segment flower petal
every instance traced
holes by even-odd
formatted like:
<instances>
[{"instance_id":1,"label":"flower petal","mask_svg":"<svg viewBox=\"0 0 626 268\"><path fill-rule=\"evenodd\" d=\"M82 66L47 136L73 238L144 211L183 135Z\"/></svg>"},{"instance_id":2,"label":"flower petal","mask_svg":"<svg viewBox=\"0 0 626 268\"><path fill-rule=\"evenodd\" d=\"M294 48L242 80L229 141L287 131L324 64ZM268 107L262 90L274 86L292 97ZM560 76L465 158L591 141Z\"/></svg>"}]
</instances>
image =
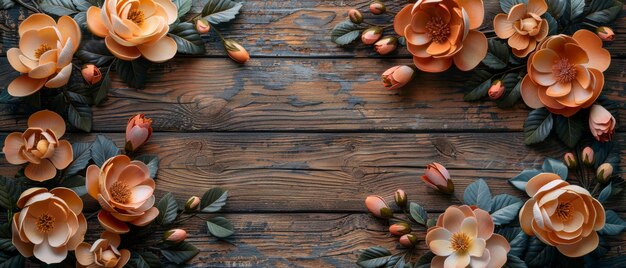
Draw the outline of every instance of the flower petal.
<instances>
[{"instance_id":1,"label":"flower petal","mask_svg":"<svg viewBox=\"0 0 626 268\"><path fill-rule=\"evenodd\" d=\"M73 158L73 152L71 144L65 140L60 140L58 146L54 151L54 155L49 159L54 165L58 169L64 169L72 162ZM80 211L75 213L80 214Z\"/></svg>"},{"instance_id":2,"label":"flower petal","mask_svg":"<svg viewBox=\"0 0 626 268\"><path fill-rule=\"evenodd\" d=\"M61 32L63 36L62 43L66 44L68 40L72 40L71 46L73 54L78 48L80 43L81 37L81 32L80 28L74 19L68 16L61 16L58 21L57 27Z\"/></svg>"},{"instance_id":3,"label":"flower petal","mask_svg":"<svg viewBox=\"0 0 626 268\"><path fill-rule=\"evenodd\" d=\"M495 32L498 37L502 39L506 39L512 36L515 32L514 27L513 29L513 24L511 21L507 20L507 15L505 14L499 14L495 16L494 21L493 23Z\"/></svg>"},{"instance_id":4,"label":"flower petal","mask_svg":"<svg viewBox=\"0 0 626 268\"><path fill-rule=\"evenodd\" d=\"M40 164L30 163L26 166L25 171L25 176L32 180L42 182L54 178L56 175L57 171L53 164L47 159L42 159Z\"/></svg>"},{"instance_id":5,"label":"flower petal","mask_svg":"<svg viewBox=\"0 0 626 268\"><path fill-rule=\"evenodd\" d=\"M66 126L64 121L62 117L58 114L54 112L47 110L43 110L35 113L30 116L28 120L28 127L40 128L44 130L48 129L53 131L57 138L62 137L66 130Z\"/></svg>"},{"instance_id":6,"label":"flower petal","mask_svg":"<svg viewBox=\"0 0 626 268\"><path fill-rule=\"evenodd\" d=\"M94 255L90 250L91 246L87 243L83 242L76 247L75 253L77 261L80 265L87 266L88 266L94 263Z\"/></svg>"},{"instance_id":7,"label":"flower petal","mask_svg":"<svg viewBox=\"0 0 626 268\"><path fill-rule=\"evenodd\" d=\"M588 30L579 30L572 36L585 51L589 57L589 63L587 63L587 66L597 69L603 73L609 66L611 62L611 55L606 49L602 48L602 40L594 33Z\"/></svg>"},{"instance_id":8,"label":"flower petal","mask_svg":"<svg viewBox=\"0 0 626 268\"><path fill-rule=\"evenodd\" d=\"M460 5L467 13L469 17L469 29L473 30L481 26L484 18L484 9L482 0L458 0Z\"/></svg>"},{"instance_id":9,"label":"flower petal","mask_svg":"<svg viewBox=\"0 0 626 268\"><path fill-rule=\"evenodd\" d=\"M57 25L53 18L43 13L36 13L29 16L20 24L18 28L18 32L19 36L23 36L25 32L32 30L37 30L46 27L52 27Z\"/></svg>"},{"instance_id":10,"label":"flower petal","mask_svg":"<svg viewBox=\"0 0 626 268\"><path fill-rule=\"evenodd\" d=\"M52 194L64 200L73 213L77 215L82 213L83 205L82 199L72 190L67 188L62 187L58 187L51 190L50 191Z\"/></svg>"},{"instance_id":11,"label":"flower petal","mask_svg":"<svg viewBox=\"0 0 626 268\"><path fill-rule=\"evenodd\" d=\"M462 71L468 71L476 67L485 57L488 49L488 45L487 40L484 34L477 31L471 30L468 34L463 42L463 46L459 52L453 56L455 65Z\"/></svg>"},{"instance_id":12,"label":"flower petal","mask_svg":"<svg viewBox=\"0 0 626 268\"><path fill-rule=\"evenodd\" d=\"M461 210L455 207L448 207L444 213L443 223L443 227L452 233L455 233L461 230L461 224L464 222L465 216Z\"/></svg>"},{"instance_id":13,"label":"flower petal","mask_svg":"<svg viewBox=\"0 0 626 268\"><path fill-rule=\"evenodd\" d=\"M464 268L468 266L470 262L471 259L469 254L465 253L465 254L454 253L447 257L445 261L444 266L446 268L453 268L451 267L458 268Z\"/></svg>"},{"instance_id":14,"label":"flower petal","mask_svg":"<svg viewBox=\"0 0 626 268\"><path fill-rule=\"evenodd\" d=\"M31 70L30 69L20 61L19 56L23 55L19 48L10 48L7 52L7 57L10 65L17 71L21 73L27 73Z\"/></svg>"},{"instance_id":15,"label":"flower petal","mask_svg":"<svg viewBox=\"0 0 626 268\"><path fill-rule=\"evenodd\" d=\"M72 70L72 64L69 64L64 67L63 67L59 73L55 76L46 82L45 86L49 88L58 88L66 85L68 82L70 78Z\"/></svg>"},{"instance_id":16,"label":"flower petal","mask_svg":"<svg viewBox=\"0 0 626 268\"><path fill-rule=\"evenodd\" d=\"M131 61L140 57L142 55L136 47L129 47L123 46L119 44L110 36L106 36L105 39L105 44L111 53L116 57L126 61Z\"/></svg>"},{"instance_id":17,"label":"flower petal","mask_svg":"<svg viewBox=\"0 0 626 268\"><path fill-rule=\"evenodd\" d=\"M536 109L544 107L543 103L540 101L538 93L540 87L534 83L528 74L522 80L521 92L522 98L526 104L531 108Z\"/></svg>"},{"instance_id":18,"label":"flower petal","mask_svg":"<svg viewBox=\"0 0 626 268\"><path fill-rule=\"evenodd\" d=\"M544 14L548 9L548 8L547 4L545 0L528 0L527 12L536 14L536 15L540 16Z\"/></svg>"},{"instance_id":19,"label":"flower petal","mask_svg":"<svg viewBox=\"0 0 626 268\"><path fill-rule=\"evenodd\" d=\"M47 240L42 243L34 245L33 253L36 258L48 264L59 263L64 260L67 256L68 251L66 246L52 247Z\"/></svg>"},{"instance_id":20,"label":"flower petal","mask_svg":"<svg viewBox=\"0 0 626 268\"><path fill-rule=\"evenodd\" d=\"M137 47L143 56L150 61L159 63L164 62L173 58L177 51L177 44L172 38L168 36L163 36L160 40L153 44L149 45L140 45Z\"/></svg>"},{"instance_id":21,"label":"flower petal","mask_svg":"<svg viewBox=\"0 0 626 268\"><path fill-rule=\"evenodd\" d=\"M570 244L564 244L556 245L557 249L563 254L569 257L575 258L576 257L580 257L585 255L596 249L599 243L599 238L596 232L592 232L589 236L583 238L576 243Z\"/></svg>"},{"instance_id":22,"label":"flower petal","mask_svg":"<svg viewBox=\"0 0 626 268\"><path fill-rule=\"evenodd\" d=\"M150 223L151 222L158 216L159 212L157 208L153 207L148 210L139 218L131 222L130 223L136 226L144 226Z\"/></svg>"},{"instance_id":23,"label":"flower petal","mask_svg":"<svg viewBox=\"0 0 626 268\"><path fill-rule=\"evenodd\" d=\"M394 29L397 34L401 36L404 36L405 30L410 24L412 19L411 13L412 7L412 5L408 4L401 11L397 13L394 19Z\"/></svg>"},{"instance_id":24,"label":"flower petal","mask_svg":"<svg viewBox=\"0 0 626 268\"><path fill-rule=\"evenodd\" d=\"M47 79L34 79L28 76L28 74L23 74L18 77L9 84L8 88L8 92L11 96L18 97L23 97L28 96L40 90L44 85Z\"/></svg>"},{"instance_id":25,"label":"flower petal","mask_svg":"<svg viewBox=\"0 0 626 268\"><path fill-rule=\"evenodd\" d=\"M417 68L425 72L430 72L435 73L442 72L448 69L452 66L453 61L451 57L437 58L429 57L427 58L413 57L413 61Z\"/></svg>"},{"instance_id":26,"label":"flower petal","mask_svg":"<svg viewBox=\"0 0 626 268\"><path fill-rule=\"evenodd\" d=\"M114 218L110 213L105 211L106 210L101 210L98 215L98 219L101 225L108 231L117 234L122 234L127 233L131 230L130 229L126 224Z\"/></svg>"},{"instance_id":27,"label":"flower petal","mask_svg":"<svg viewBox=\"0 0 626 268\"><path fill-rule=\"evenodd\" d=\"M428 246L433 253L438 256L448 256L454 252L451 246L451 242L447 240L435 240L430 242Z\"/></svg>"},{"instance_id":28,"label":"flower petal","mask_svg":"<svg viewBox=\"0 0 626 268\"><path fill-rule=\"evenodd\" d=\"M87 25L92 34L102 38L106 37L108 34L108 30L105 25L102 21L101 16L101 9L95 6L91 6L87 11Z\"/></svg>"}]
</instances>

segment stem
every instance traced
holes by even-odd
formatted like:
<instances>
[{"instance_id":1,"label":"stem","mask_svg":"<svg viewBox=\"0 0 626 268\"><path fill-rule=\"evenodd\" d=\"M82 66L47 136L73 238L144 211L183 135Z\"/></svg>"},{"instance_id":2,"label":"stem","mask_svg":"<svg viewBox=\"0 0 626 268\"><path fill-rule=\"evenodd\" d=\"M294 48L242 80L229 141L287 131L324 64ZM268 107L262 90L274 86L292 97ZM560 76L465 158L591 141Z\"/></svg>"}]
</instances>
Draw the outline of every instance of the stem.
<instances>
[{"instance_id":1,"label":"stem","mask_svg":"<svg viewBox=\"0 0 626 268\"><path fill-rule=\"evenodd\" d=\"M92 218L98 214L100 212L98 211L95 212L91 214L86 217L86 220L88 220Z\"/></svg>"},{"instance_id":2,"label":"stem","mask_svg":"<svg viewBox=\"0 0 626 268\"><path fill-rule=\"evenodd\" d=\"M209 23L209 25L211 25L211 29L216 32L219 37L220 38L223 43L225 39L226 38L224 38L219 30L217 30L217 28L215 26Z\"/></svg>"},{"instance_id":3,"label":"stem","mask_svg":"<svg viewBox=\"0 0 626 268\"><path fill-rule=\"evenodd\" d=\"M598 28L599 26L593 24L588 22L585 22L581 23L586 25L594 28Z\"/></svg>"},{"instance_id":4,"label":"stem","mask_svg":"<svg viewBox=\"0 0 626 268\"><path fill-rule=\"evenodd\" d=\"M379 24L371 23L364 21L363 22L363 23L368 25L373 26L384 28L387 28L393 26L393 24Z\"/></svg>"}]
</instances>

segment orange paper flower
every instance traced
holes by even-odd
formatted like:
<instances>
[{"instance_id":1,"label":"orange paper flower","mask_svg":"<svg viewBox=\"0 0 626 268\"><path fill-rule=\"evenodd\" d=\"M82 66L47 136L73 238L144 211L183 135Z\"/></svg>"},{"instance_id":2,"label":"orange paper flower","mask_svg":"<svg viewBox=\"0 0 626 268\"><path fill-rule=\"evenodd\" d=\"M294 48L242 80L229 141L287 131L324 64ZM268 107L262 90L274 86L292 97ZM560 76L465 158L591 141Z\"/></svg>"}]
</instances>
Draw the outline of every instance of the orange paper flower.
<instances>
[{"instance_id":1,"label":"orange paper flower","mask_svg":"<svg viewBox=\"0 0 626 268\"><path fill-rule=\"evenodd\" d=\"M128 0L105 0L101 9L94 6L90 7L87 12L87 26L93 34L99 37L105 38L105 43L110 52L118 58L128 61L134 60L142 56L153 62L163 62L173 58L177 50L176 42L171 37L167 36L169 25L176 21L178 16L177 7L169 0L144 0L140 1Z\"/></svg>"},{"instance_id":2,"label":"orange paper flower","mask_svg":"<svg viewBox=\"0 0 626 268\"><path fill-rule=\"evenodd\" d=\"M502 39L508 39L508 43L511 48L514 55L521 58L525 57L530 53L535 50L537 43L541 41L547 37L549 30L549 26L547 20L540 17L547 11L548 7L544 0L529 0L528 5L521 3L514 6L510 9L509 14L498 14L494 19L494 29L497 36Z\"/></svg>"},{"instance_id":3,"label":"orange paper flower","mask_svg":"<svg viewBox=\"0 0 626 268\"><path fill-rule=\"evenodd\" d=\"M59 115L51 111L44 110L34 113L28 120L28 128L24 133L17 132L13 132L6 137L3 151L8 162L16 165L28 163L24 171L26 177L32 180L39 181L45 181L54 178L57 173L57 169L64 169L73 161L73 152L71 144L65 140L58 140L64 135L66 128L63 118Z\"/></svg>"},{"instance_id":4,"label":"orange paper flower","mask_svg":"<svg viewBox=\"0 0 626 268\"><path fill-rule=\"evenodd\" d=\"M43 87L54 88L62 87L68 83L72 69L71 59L79 46L81 38L80 28L70 16L61 16L57 22L49 16L41 13L37 13L30 16L21 23L18 28L19 40L19 48L10 48L7 52L8 61L13 68L23 74L10 83L8 87L8 93L13 96L22 97L30 95L38 91Z\"/></svg>"},{"instance_id":5,"label":"orange paper flower","mask_svg":"<svg viewBox=\"0 0 626 268\"><path fill-rule=\"evenodd\" d=\"M87 267L91 268L110 267L120 268L124 267L131 257L131 254L129 250L125 249L118 250L121 240L120 235L104 231L101 235L101 238L97 240L91 245L84 242L77 246L75 254L77 261L76 267Z\"/></svg>"},{"instance_id":6,"label":"orange paper flower","mask_svg":"<svg viewBox=\"0 0 626 268\"><path fill-rule=\"evenodd\" d=\"M21 254L26 257L34 256L38 259L48 264L62 262L67 256L68 250L74 250L83 241L87 228L86 219L82 213L83 203L79 196L72 190L59 187L49 191L44 188L31 188L23 192L18 200L17 205L22 210L14 215L12 221L12 243Z\"/></svg>"},{"instance_id":7,"label":"orange paper flower","mask_svg":"<svg viewBox=\"0 0 626 268\"><path fill-rule=\"evenodd\" d=\"M597 104L592 106L590 110L589 123L590 129L593 135L598 141L605 142L612 140L615 130L616 124L616 120L609 111L602 106Z\"/></svg>"},{"instance_id":8,"label":"orange paper flower","mask_svg":"<svg viewBox=\"0 0 626 268\"><path fill-rule=\"evenodd\" d=\"M610 53L602 47L602 42L597 35L587 30L579 30L573 36L559 35L549 37L539 44L537 50L529 56L527 67L527 73L522 82L521 91L523 99L528 106L535 109L545 107L553 113L568 117L573 115L583 108L590 107L599 96L604 86L604 77L603 72L609 67L611 60Z\"/></svg>"},{"instance_id":9,"label":"orange paper flower","mask_svg":"<svg viewBox=\"0 0 626 268\"><path fill-rule=\"evenodd\" d=\"M159 212L157 208L153 207L155 200L154 194L155 182L150 176L149 168L141 161L131 161L129 157L125 155L119 155L109 159L99 168L95 165L88 166L86 177L86 184L89 195L98 201L102 208L98 216L101 225L108 231L118 234L126 233L130 230L127 223L137 226L144 226L148 224L158 216Z\"/></svg>"},{"instance_id":10,"label":"orange paper flower","mask_svg":"<svg viewBox=\"0 0 626 268\"><path fill-rule=\"evenodd\" d=\"M477 66L486 55L488 48L487 40L484 34L477 30L483 22L484 10L482 0L418 0L415 4L405 6L396 16L394 20L394 28L397 34L406 38L407 48L412 55L414 63L420 70L428 72L441 72L446 70L454 63L461 70L465 71L470 70Z\"/></svg>"},{"instance_id":11,"label":"orange paper flower","mask_svg":"<svg viewBox=\"0 0 626 268\"><path fill-rule=\"evenodd\" d=\"M524 205L519 213L520 225L525 233L532 236L536 236L544 243L555 247L563 254L569 257L579 257L587 254L595 249L599 242L597 231L602 229L605 223L605 212L603 206L585 189L576 185L571 185L566 181L562 180L556 173L542 173L528 180L526 191L531 198Z\"/></svg>"}]
</instances>

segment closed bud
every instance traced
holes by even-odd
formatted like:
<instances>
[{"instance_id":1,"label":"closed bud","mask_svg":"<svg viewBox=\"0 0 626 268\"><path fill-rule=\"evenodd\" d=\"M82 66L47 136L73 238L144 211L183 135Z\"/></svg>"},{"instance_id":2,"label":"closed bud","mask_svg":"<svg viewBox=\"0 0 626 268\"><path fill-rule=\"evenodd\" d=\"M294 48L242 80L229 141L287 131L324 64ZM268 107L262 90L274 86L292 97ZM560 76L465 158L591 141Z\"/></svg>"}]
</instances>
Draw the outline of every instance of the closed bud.
<instances>
[{"instance_id":1,"label":"closed bud","mask_svg":"<svg viewBox=\"0 0 626 268\"><path fill-rule=\"evenodd\" d=\"M348 14L350 21L356 24L360 24L363 22L363 18L362 13L358 10L356 9L352 9L348 11Z\"/></svg>"},{"instance_id":2,"label":"closed bud","mask_svg":"<svg viewBox=\"0 0 626 268\"><path fill-rule=\"evenodd\" d=\"M488 91L488 95L491 100L496 100L501 98L506 90L501 80L496 80L492 85Z\"/></svg>"},{"instance_id":3,"label":"closed bud","mask_svg":"<svg viewBox=\"0 0 626 268\"><path fill-rule=\"evenodd\" d=\"M400 237L399 242L402 246L407 247L407 248L412 247L417 244L418 240L416 236L412 234L405 234Z\"/></svg>"},{"instance_id":4,"label":"closed bud","mask_svg":"<svg viewBox=\"0 0 626 268\"><path fill-rule=\"evenodd\" d=\"M378 1L375 1L371 3L369 7L371 13L375 15L379 15L384 13L385 11L386 13L386 7L382 2Z\"/></svg>"},{"instance_id":5,"label":"closed bud","mask_svg":"<svg viewBox=\"0 0 626 268\"><path fill-rule=\"evenodd\" d=\"M184 211L187 212L193 212L197 210L198 210L200 202L201 201L199 197L195 196L193 196L189 198L185 204Z\"/></svg>"},{"instance_id":6,"label":"closed bud","mask_svg":"<svg viewBox=\"0 0 626 268\"><path fill-rule=\"evenodd\" d=\"M225 39L223 42L225 48L230 58L235 61L241 64L247 62L250 58L249 54L245 48L241 45L235 41L231 39Z\"/></svg>"},{"instance_id":7,"label":"closed bud","mask_svg":"<svg viewBox=\"0 0 626 268\"><path fill-rule=\"evenodd\" d=\"M393 212L382 197L380 196L375 195L371 195L366 198L365 203L366 206L370 213L372 213L375 217L382 218L389 218L393 217Z\"/></svg>"},{"instance_id":8,"label":"closed bud","mask_svg":"<svg viewBox=\"0 0 626 268\"><path fill-rule=\"evenodd\" d=\"M388 90L392 90L397 89L402 87L412 80L415 72L415 70L408 66L405 65L401 66L396 66L392 67L384 72L381 77L383 84Z\"/></svg>"},{"instance_id":9,"label":"closed bud","mask_svg":"<svg viewBox=\"0 0 626 268\"><path fill-rule=\"evenodd\" d=\"M127 124L126 133L126 144L125 148L127 152L132 152L147 142L150 138L153 131L151 125L153 120L146 118L144 114L137 114L131 118Z\"/></svg>"},{"instance_id":10,"label":"closed bud","mask_svg":"<svg viewBox=\"0 0 626 268\"><path fill-rule=\"evenodd\" d=\"M582 152L583 163L590 166L591 165L594 163L594 152L592 148L590 147L585 147Z\"/></svg>"},{"instance_id":11,"label":"closed bud","mask_svg":"<svg viewBox=\"0 0 626 268\"><path fill-rule=\"evenodd\" d=\"M181 229L172 229L165 232L163 238L164 241L169 243L176 244L183 242L187 237L187 233L185 230Z\"/></svg>"},{"instance_id":12,"label":"closed bud","mask_svg":"<svg viewBox=\"0 0 626 268\"><path fill-rule=\"evenodd\" d=\"M395 193L394 198L397 206L402 208L406 207L408 199L406 192L401 189L398 189Z\"/></svg>"},{"instance_id":13,"label":"closed bud","mask_svg":"<svg viewBox=\"0 0 626 268\"><path fill-rule=\"evenodd\" d=\"M398 46L398 40L396 37L390 36L389 37L385 37L381 39L375 43L375 51L381 55L385 55L390 53L394 51Z\"/></svg>"},{"instance_id":14,"label":"closed bud","mask_svg":"<svg viewBox=\"0 0 626 268\"><path fill-rule=\"evenodd\" d=\"M604 163L598 167L596 174L596 178L599 183L603 184L608 182L611 177L613 173L613 166L608 163Z\"/></svg>"},{"instance_id":15,"label":"closed bud","mask_svg":"<svg viewBox=\"0 0 626 268\"><path fill-rule=\"evenodd\" d=\"M210 31L211 27L210 23L205 19L198 19L196 22L196 29L198 33L203 34L207 33Z\"/></svg>"},{"instance_id":16,"label":"closed bud","mask_svg":"<svg viewBox=\"0 0 626 268\"><path fill-rule=\"evenodd\" d=\"M612 29L612 28L605 26L601 26L596 29L596 34L604 41L612 41L615 39L615 35L613 30Z\"/></svg>"},{"instance_id":17,"label":"closed bud","mask_svg":"<svg viewBox=\"0 0 626 268\"><path fill-rule=\"evenodd\" d=\"M364 30L361 36L361 40L363 44L369 45L373 44L381 38L383 29L379 27L371 27L365 30Z\"/></svg>"},{"instance_id":18,"label":"closed bud","mask_svg":"<svg viewBox=\"0 0 626 268\"><path fill-rule=\"evenodd\" d=\"M100 69L96 66L93 64L84 64L81 70L82 75L84 79L87 84L92 85L97 83L102 79L102 75Z\"/></svg>"},{"instance_id":19,"label":"closed bud","mask_svg":"<svg viewBox=\"0 0 626 268\"><path fill-rule=\"evenodd\" d=\"M426 166L425 174L421 178L427 185L436 190L442 193L448 194L452 194L454 191L454 185L450 177L449 173L445 167L438 163L432 163Z\"/></svg>"},{"instance_id":20,"label":"closed bud","mask_svg":"<svg viewBox=\"0 0 626 268\"><path fill-rule=\"evenodd\" d=\"M400 222L392 225L389 227L389 232L393 235L397 236L401 236L407 234L408 234L412 231L410 226L409 224L404 222Z\"/></svg>"},{"instance_id":21,"label":"closed bud","mask_svg":"<svg viewBox=\"0 0 626 268\"><path fill-rule=\"evenodd\" d=\"M564 156L564 161L567 167L571 169L576 168L578 163L573 153L566 153Z\"/></svg>"}]
</instances>

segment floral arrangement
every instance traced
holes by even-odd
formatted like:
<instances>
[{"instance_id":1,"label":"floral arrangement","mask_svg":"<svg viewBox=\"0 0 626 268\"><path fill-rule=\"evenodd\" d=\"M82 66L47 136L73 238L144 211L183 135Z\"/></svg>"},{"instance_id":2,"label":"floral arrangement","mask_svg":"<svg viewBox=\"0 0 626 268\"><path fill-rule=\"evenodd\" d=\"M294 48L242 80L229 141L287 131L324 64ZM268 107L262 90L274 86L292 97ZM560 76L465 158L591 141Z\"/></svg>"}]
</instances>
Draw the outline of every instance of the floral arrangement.
<instances>
[{"instance_id":1,"label":"floral arrangement","mask_svg":"<svg viewBox=\"0 0 626 268\"><path fill-rule=\"evenodd\" d=\"M513 107L520 99L532 109L524 125L525 143L529 145L544 142L553 132L566 145L573 148L577 145L589 124L589 131L599 141L611 140L616 125L615 118L610 112L616 105L601 94L605 84L603 72L610 66L611 56L602 43L614 40L615 35L609 25L617 18L623 7L623 2L611 0L499 0L502 12L493 18L493 30L485 30L484 20L485 12L482 0L463 1L459 0L417 0L405 5L397 13L390 11L382 1L373 1L368 7L374 17L367 21L359 10L353 9L348 12L348 19L336 25L330 34L334 43L343 46L354 44L359 37L364 45L374 45L376 52L384 56L403 44L412 56L413 65L395 66L382 73L382 81L385 87L391 90L401 88L412 80L417 70L436 73L446 71L453 66L462 71L473 71L467 83L466 101L493 100L502 108ZM389 24L380 24L380 20L393 21ZM394 35L386 30L393 28ZM386 14L388 18L376 17Z\"/></svg>"},{"instance_id":2,"label":"floral arrangement","mask_svg":"<svg viewBox=\"0 0 626 268\"><path fill-rule=\"evenodd\" d=\"M192 217L206 220L208 234L221 239L233 235L233 225L223 217L205 219L197 212L218 212L226 203L228 192L219 188L210 189L201 197L191 196L183 207L179 205L172 193L165 193L157 203L154 193L159 160L156 155L138 154L140 147L149 141L152 131L150 119L141 114L132 117L128 123L126 135L126 148L123 153L111 139L99 135L92 143L70 143L62 138L66 130L66 123L60 115L52 111L44 110L32 114L28 121L28 128L23 132L13 132L6 137L2 150L8 163L22 166L14 178L0 177L0 206L5 209L10 223L0 225L0 265L7 267L22 267L27 257L35 263L75 265L81 267L122 267L129 264L139 267L156 267L155 263L183 264L199 253L196 247L185 241L187 234L185 230L175 228L178 224ZM87 221L95 216L104 230L98 239L89 244L85 239L88 230ZM86 216L83 211L84 203L90 200L102 209ZM148 239L155 233L163 233L163 239Z\"/></svg>"},{"instance_id":3,"label":"floral arrangement","mask_svg":"<svg viewBox=\"0 0 626 268\"><path fill-rule=\"evenodd\" d=\"M146 81L149 68L152 64L166 62L178 54L188 54L197 55L205 53L205 45L202 36L212 30L221 40L227 54L235 61L243 64L250 58L245 48L234 40L223 37L216 26L234 20L243 4L230 0L209 0L204 6L200 14L190 15L192 0L154 0L144 1L122 0L40 0L34 1L10 1L1 8L10 8L17 3L32 12L18 27L19 46L6 50L9 63L20 75L7 86L0 97L1 102L14 105L15 109L23 109L29 112L45 109L56 111L66 119L72 127L89 132L92 126L92 116L91 107L104 102L111 87L111 71L131 87L142 88ZM75 65L78 60L84 65ZM84 37L91 34L91 38Z\"/></svg>"}]
</instances>

